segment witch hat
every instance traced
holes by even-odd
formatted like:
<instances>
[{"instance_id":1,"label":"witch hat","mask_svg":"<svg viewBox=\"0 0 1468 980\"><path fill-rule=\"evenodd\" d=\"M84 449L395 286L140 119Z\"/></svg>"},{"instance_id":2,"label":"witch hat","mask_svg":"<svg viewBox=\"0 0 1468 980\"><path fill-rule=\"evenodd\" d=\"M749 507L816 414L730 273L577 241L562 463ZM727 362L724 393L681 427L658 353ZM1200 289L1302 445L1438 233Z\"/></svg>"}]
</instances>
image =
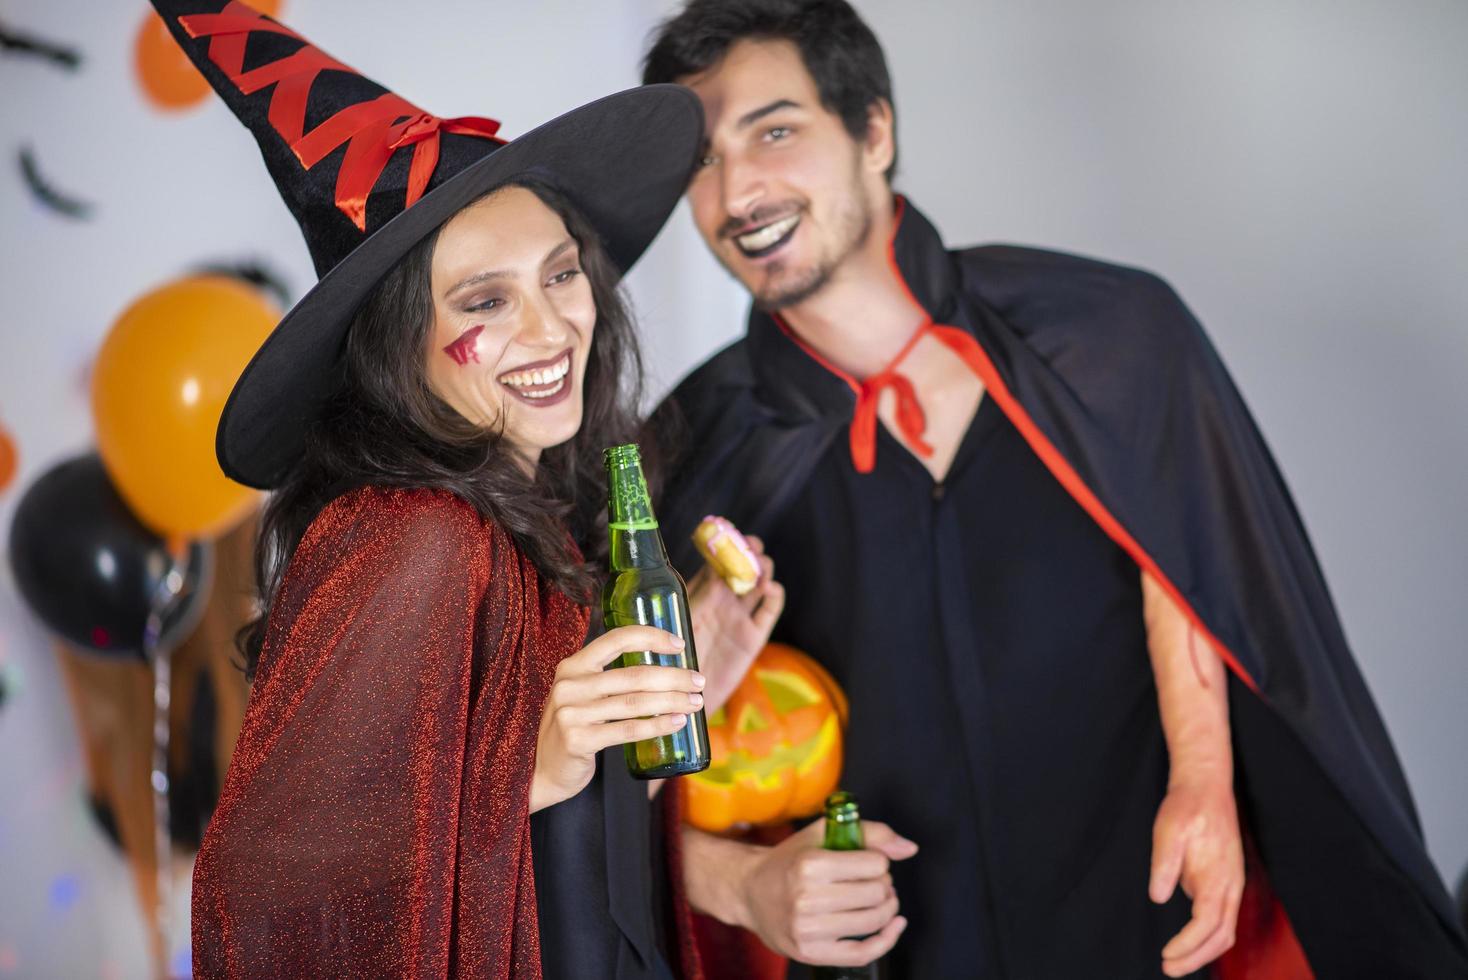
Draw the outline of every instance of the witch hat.
<instances>
[{"instance_id":1,"label":"witch hat","mask_svg":"<svg viewBox=\"0 0 1468 980\"><path fill-rule=\"evenodd\" d=\"M278 485L303 449L306 430L338 382L340 357L349 323L358 306L385 273L422 238L475 199L518 176L531 176L554 186L572 201L597 231L610 257L624 273L652 242L688 183L702 131L702 110L694 94L676 85L654 85L621 92L573 110L508 143L498 136L498 122L480 117L444 118L428 113L312 45L297 33L237 0L152 0L174 38L254 136L278 189L303 231L320 281L282 320L242 374L224 407L215 448L224 473L243 484L266 490Z\"/></svg>"}]
</instances>

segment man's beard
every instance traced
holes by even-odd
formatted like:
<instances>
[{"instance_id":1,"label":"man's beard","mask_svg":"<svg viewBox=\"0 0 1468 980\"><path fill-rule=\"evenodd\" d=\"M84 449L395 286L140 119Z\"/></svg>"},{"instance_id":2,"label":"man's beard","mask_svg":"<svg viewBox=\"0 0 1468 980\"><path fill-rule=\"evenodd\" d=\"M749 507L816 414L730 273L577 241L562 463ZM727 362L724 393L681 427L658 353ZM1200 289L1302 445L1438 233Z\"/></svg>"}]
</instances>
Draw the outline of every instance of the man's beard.
<instances>
[{"instance_id":1,"label":"man's beard","mask_svg":"<svg viewBox=\"0 0 1468 980\"><path fill-rule=\"evenodd\" d=\"M771 312L800 304L823 290L839 266L864 245L871 230L872 220L871 210L859 182L853 179L834 224L835 239L824 253L817 256L810 266L781 275L782 263L773 263L764 270L764 285L749 287L755 308L763 312Z\"/></svg>"}]
</instances>

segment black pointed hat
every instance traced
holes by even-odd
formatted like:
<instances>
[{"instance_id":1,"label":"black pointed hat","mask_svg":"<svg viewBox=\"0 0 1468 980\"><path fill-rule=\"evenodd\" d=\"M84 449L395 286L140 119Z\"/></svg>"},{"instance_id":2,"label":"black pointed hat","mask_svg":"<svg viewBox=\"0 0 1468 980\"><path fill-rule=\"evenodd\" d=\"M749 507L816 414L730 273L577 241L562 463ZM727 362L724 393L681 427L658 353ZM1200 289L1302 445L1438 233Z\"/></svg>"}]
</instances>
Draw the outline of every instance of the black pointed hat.
<instances>
[{"instance_id":1,"label":"black pointed hat","mask_svg":"<svg viewBox=\"0 0 1468 980\"><path fill-rule=\"evenodd\" d=\"M387 271L424 236L488 191L522 174L546 181L568 196L596 229L613 262L625 273L650 244L686 187L701 136L702 112L695 95L679 86L657 85L621 92L573 110L508 143L497 136L498 122L480 117L441 118L425 111L321 51L289 28L236 0L152 0L174 38L255 137L271 175L304 233L320 282L289 311L244 371L225 406L217 434L217 456L227 476L262 490L276 486L302 451L306 429L339 378L338 362L349 323L360 302Z\"/></svg>"}]
</instances>

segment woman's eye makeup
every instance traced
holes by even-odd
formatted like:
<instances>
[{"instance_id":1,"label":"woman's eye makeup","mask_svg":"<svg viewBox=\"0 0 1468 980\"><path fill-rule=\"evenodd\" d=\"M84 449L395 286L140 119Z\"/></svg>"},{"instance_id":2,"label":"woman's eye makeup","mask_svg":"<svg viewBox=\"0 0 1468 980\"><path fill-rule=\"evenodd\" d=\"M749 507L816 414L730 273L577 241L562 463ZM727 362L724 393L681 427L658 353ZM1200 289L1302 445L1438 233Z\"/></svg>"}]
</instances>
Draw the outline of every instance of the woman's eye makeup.
<instances>
[{"instance_id":1,"label":"woman's eye makeup","mask_svg":"<svg viewBox=\"0 0 1468 980\"><path fill-rule=\"evenodd\" d=\"M484 328L482 324L471 327L465 331L454 341L441 350L458 365L464 366L470 363L479 363L476 347L477 338Z\"/></svg>"},{"instance_id":2,"label":"woman's eye makeup","mask_svg":"<svg viewBox=\"0 0 1468 980\"><path fill-rule=\"evenodd\" d=\"M578 267L570 267L559 272L550 277L548 281L548 285L559 285L568 282L581 274L581 269Z\"/></svg>"},{"instance_id":3,"label":"woman's eye makeup","mask_svg":"<svg viewBox=\"0 0 1468 980\"><path fill-rule=\"evenodd\" d=\"M497 297L489 297L473 304L465 308L468 312L476 312L480 313L489 312L504 304L503 298Z\"/></svg>"}]
</instances>

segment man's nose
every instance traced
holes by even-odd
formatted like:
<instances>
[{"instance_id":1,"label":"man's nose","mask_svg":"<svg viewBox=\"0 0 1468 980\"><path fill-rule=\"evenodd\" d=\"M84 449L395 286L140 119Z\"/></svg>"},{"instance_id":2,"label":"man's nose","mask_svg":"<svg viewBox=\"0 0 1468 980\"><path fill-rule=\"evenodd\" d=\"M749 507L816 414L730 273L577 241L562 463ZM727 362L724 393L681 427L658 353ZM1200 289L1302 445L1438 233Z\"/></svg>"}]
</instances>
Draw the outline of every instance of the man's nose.
<instances>
[{"instance_id":1,"label":"man's nose","mask_svg":"<svg viewBox=\"0 0 1468 980\"><path fill-rule=\"evenodd\" d=\"M722 198L725 212L731 219L746 220L766 196L765 180L757 168L744 161L726 158L722 167Z\"/></svg>"}]
</instances>

